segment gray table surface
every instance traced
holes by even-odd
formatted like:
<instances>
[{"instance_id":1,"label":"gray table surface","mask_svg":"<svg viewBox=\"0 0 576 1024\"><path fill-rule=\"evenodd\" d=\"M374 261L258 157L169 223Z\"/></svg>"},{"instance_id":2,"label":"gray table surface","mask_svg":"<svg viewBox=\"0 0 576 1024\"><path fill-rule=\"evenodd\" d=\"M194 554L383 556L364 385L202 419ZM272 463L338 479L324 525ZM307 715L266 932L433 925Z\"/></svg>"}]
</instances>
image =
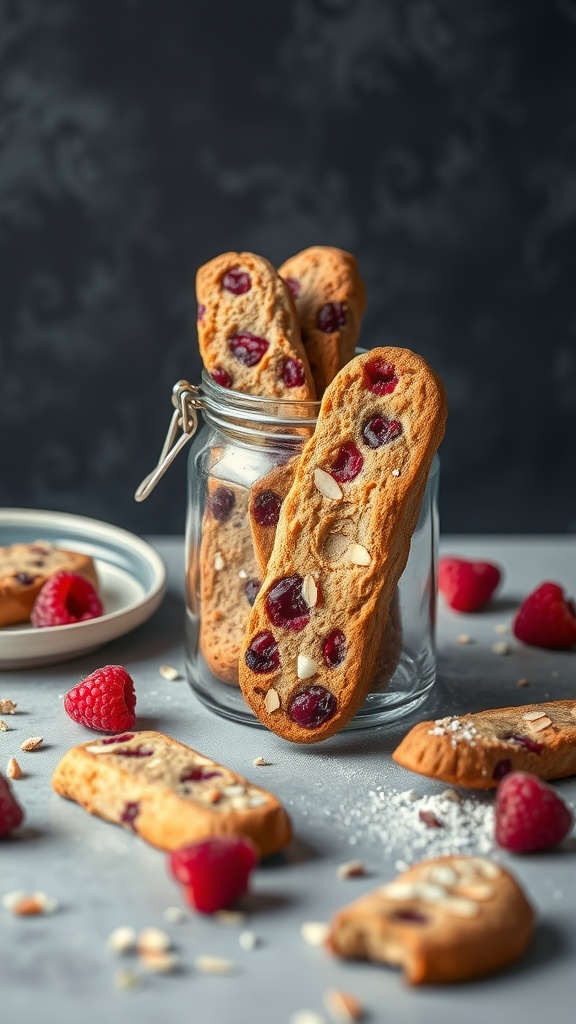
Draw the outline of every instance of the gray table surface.
<instances>
[{"instance_id":1,"label":"gray table surface","mask_svg":"<svg viewBox=\"0 0 576 1024\"><path fill-rule=\"evenodd\" d=\"M0 1020L24 1024L34 1021L120 1024L180 1019L200 1024L286 1024L298 1010L313 1010L330 1021L321 999L328 988L354 992L365 1005L370 1022L484 1023L494 1019L530 1024L569 1007L576 997L576 839L571 837L555 852L521 857L495 852L523 884L538 913L538 926L530 951L514 969L483 981L455 986L408 988L396 970L362 963L343 963L303 941L299 929L305 921L326 921L335 909L396 875L397 861L427 855L421 832L411 841L391 817L378 813L378 792L388 807L390 790L437 794L447 787L398 768L389 754L413 720L392 727L342 734L316 747L296 748L267 732L223 720L202 707L184 680L168 682L158 674L161 663L183 669L182 543L176 539L151 538L169 569L169 588L162 605L149 622L93 655L56 666L1 673L0 696L17 701L18 713L9 719L10 731L0 734L2 770L14 754L25 769L25 776L13 784L28 816L22 833L0 841L0 895L13 890L42 891L58 899L59 909L50 916L18 919L0 906ZM133 835L89 815L51 791L50 774L65 750L90 736L63 713L62 694L83 676L105 663L123 663L136 681L139 727L159 729L226 764L277 794L291 813L296 839L284 855L255 872L245 923L233 925L189 912L181 924L166 923L164 909L184 904L166 869L166 857ZM522 646L496 629L509 623L522 596L546 578L575 588L576 538L466 538L443 538L442 550L498 560L506 569L505 585L490 610L473 616L457 616L440 605L438 627L438 680L432 697L418 713L419 719L481 708L576 696L576 652L550 652ZM119 925L161 927L170 934L183 968L175 975L144 975L140 987L125 992L116 988L115 972L136 962L116 957L105 947L108 934ZM200 953L234 960L237 973L223 977L200 975L192 963ZM368 875L343 881L336 868L353 857L364 862ZM45 737L42 747L31 755L20 752L20 742L36 734ZM257 948L245 952L237 939L247 928L261 939ZM576 780L565 780L557 786L569 803L576 804ZM505 639L511 644L508 655L497 655L491 647ZM272 762L266 768L252 765L258 755ZM455 639L464 632L474 641L464 646ZM522 676L530 681L527 689L517 687Z\"/></svg>"}]
</instances>

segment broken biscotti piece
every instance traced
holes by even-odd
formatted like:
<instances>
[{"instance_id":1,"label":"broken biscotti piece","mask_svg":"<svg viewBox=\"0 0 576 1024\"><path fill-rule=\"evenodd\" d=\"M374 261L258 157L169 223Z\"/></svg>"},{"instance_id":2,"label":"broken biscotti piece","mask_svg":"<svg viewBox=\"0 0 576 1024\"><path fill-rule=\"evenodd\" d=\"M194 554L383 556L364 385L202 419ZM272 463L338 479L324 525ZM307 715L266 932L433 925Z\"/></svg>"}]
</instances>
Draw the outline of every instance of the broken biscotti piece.
<instances>
[{"instance_id":1,"label":"broken biscotti piece","mask_svg":"<svg viewBox=\"0 0 576 1024\"><path fill-rule=\"evenodd\" d=\"M292 487L283 502L267 573L250 615L240 667L240 684L246 701L263 724L285 738L297 742L315 742L338 732L361 706L374 678L380 645L394 591L405 566L432 460L445 430L446 404L442 384L420 356L401 348L380 348L352 360L338 375L324 395L314 435L302 450Z\"/></svg>"},{"instance_id":2,"label":"broken biscotti piece","mask_svg":"<svg viewBox=\"0 0 576 1024\"><path fill-rule=\"evenodd\" d=\"M238 664L247 620L260 584L260 574L256 564L250 529L248 523L248 489L211 477L208 481L208 495L202 523L202 537L200 549L200 592L201 602L200 649L212 673L226 683L238 686Z\"/></svg>"},{"instance_id":3,"label":"broken biscotti piece","mask_svg":"<svg viewBox=\"0 0 576 1024\"><path fill-rule=\"evenodd\" d=\"M452 715L441 719L421 722L412 728L393 753L394 761L409 770L459 786L482 789L494 788L505 775L512 771L527 771L547 780L576 775L576 700L562 700L521 706L492 709L472 714Z\"/></svg>"},{"instance_id":4,"label":"broken biscotti piece","mask_svg":"<svg viewBox=\"0 0 576 1024\"><path fill-rule=\"evenodd\" d=\"M251 837L262 856L277 852L291 840L291 830L289 818L277 798L223 766L167 736L154 731L141 731L94 740L69 750L56 768L52 781L53 788L60 795L74 800L91 813L132 830L149 843L164 850L171 851L206 837L239 834Z\"/></svg>"},{"instance_id":5,"label":"broken biscotti piece","mask_svg":"<svg viewBox=\"0 0 576 1024\"><path fill-rule=\"evenodd\" d=\"M0 548L0 626L12 625L28 621L38 594L46 581L60 571L79 574L91 582L94 587L98 589L98 577L93 559L87 554L57 548L47 541L39 540L32 543L19 543Z\"/></svg>"},{"instance_id":6,"label":"broken biscotti piece","mask_svg":"<svg viewBox=\"0 0 576 1024\"><path fill-rule=\"evenodd\" d=\"M198 337L201 356L205 367L215 381L222 386L253 395L292 400L315 400L315 391L313 379L301 339L297 314L289 289L271 264L256 254L228 252L217 257L199 269L196 279L196 291L198 303Z\"/></svg>"},{"instance_id":7,"label":"broken biscotti piece","mask_svg":"<svg viewBox=\"0 0 576 1024\"><path fill-rule=\"evenodd\" d=\"M504 968L524 954L533 933L534 913L523 892L510 874L493 861L480 857L446 856L419 863L388 884L366 895L338 912L332 920L327 941L328 949L337 956L353 959L360 958L403 968L406 981L411 984L459 982L491 974Z\"/></svg>"},{"instance_id":8,"label":"broken biscotti piece","mask_svg":"<svg viewBox=\"0 0 576 1024\"><path fill-rule=\"evenodd\" d=\"M293 294L299 318L302 338L316 387L317 396L321 398L326 388L343 366L354 356L366 303L366 291L358 270L356 259L349 252L333 247L315 246L306 249L287 260L278 270Z\"/></svg>"}]
</instances>

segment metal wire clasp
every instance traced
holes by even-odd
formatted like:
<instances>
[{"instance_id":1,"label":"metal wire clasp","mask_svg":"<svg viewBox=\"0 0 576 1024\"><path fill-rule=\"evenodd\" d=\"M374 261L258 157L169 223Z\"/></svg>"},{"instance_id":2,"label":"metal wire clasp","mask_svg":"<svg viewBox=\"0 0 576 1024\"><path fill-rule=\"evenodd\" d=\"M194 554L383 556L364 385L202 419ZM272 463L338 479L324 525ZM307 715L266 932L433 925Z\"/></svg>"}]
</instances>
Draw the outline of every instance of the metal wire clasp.
<instances>
[{"instance_id":1,"label":"metal wire clasp","mask_svg":"<svg viewBox=\"0 0 576 1024\"><path fill-rule=\"evenodd\" d=\"M172 392L172 403L175 408L164 444L155 468L140 484L135 492L134 497L137 502L142 502L148 497L168 468L197 430L198 422L196 408L201 408L203 403L198 388L184 380L180 380L174 386ZM183 430L179 438L179 430Z\"/></svg>"}]
</instances>

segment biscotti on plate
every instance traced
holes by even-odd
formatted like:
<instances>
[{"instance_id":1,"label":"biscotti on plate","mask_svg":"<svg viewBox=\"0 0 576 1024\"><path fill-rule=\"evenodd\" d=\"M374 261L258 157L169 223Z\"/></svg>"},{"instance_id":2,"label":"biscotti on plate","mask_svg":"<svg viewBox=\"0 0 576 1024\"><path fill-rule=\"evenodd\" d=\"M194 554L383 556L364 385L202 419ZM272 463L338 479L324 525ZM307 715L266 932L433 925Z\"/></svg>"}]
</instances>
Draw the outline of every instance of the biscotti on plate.
<instances>
[{"instance_id":1,"label":"biscotti on plate","mask_svg":"<svg viewBox=\"0 0 576 1024\"><path fill-rule=\"evenodd\" d=\"M240 833L252 839L263 857L278 851L291 840L291 828L288 816L276 797L211 759L163 734L152 731L141 731L92 740L66 752L53 774L52 785L57 793L75 801L91 813L135 832L143 839L160 849L171 851L206 837Z\"/></svg>"},{"instance_id":2,"label":"biscotti on plate","mask_svg":"<svg viewBox=\"0 0 576 1024\"><path fill-rule=\"evenodd\" d=\"M387 346L357 357L344 367L324 393L315 433L302 450L292 486L282 504L267 573L250 615L240 666L240 685L246 701L263 724L285 738L297 742L314 742L338 732L359 710L374 678L381 637L385 630L391 600L405 566L431 464L445 429L446 401L441 382L421 357L407 350Z\"/></svg>"},{"instance_id":3,"label":"biscotti on plate","mask_svg":"<svg viewBox=\"0 0 576 1024\"><path fill-rule=\"evenodd\" d=\"M28 622L37 597L45 582L60 571L82 575L98 589L98 580L96 567L92 558L86 554L58 548L43 539L30 543L18 543L0 548L0 627Z\"/></svg>"}]
</instances>

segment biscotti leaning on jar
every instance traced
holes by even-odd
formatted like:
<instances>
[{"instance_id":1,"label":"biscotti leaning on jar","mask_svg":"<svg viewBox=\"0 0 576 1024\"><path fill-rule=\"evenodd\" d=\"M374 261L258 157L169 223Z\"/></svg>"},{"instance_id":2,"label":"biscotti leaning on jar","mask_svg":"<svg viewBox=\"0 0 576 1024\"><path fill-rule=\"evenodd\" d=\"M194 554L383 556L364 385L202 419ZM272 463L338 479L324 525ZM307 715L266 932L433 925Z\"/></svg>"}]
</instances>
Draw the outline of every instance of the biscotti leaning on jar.
<instances>
[{"instance_id":1,"label":"biscotti leaning on jar","mask_svg":"<svg viewBox=\"0 0 576 1024\"><path fill-rule=\"evenodd\" d=\"M392 596L405 566L431 464L444 433L447 410L443 383L420 356L406 349L385 346L356 357L342 369L324 394L315 432L302 451L292 487L283 502L267 573L250 615L240 667L240 685L246 701L264 725L290 741L309 743L324 739L339 731L361 707L373 681L381 638L385 628Z\"/></svg>"}]
</instances>

